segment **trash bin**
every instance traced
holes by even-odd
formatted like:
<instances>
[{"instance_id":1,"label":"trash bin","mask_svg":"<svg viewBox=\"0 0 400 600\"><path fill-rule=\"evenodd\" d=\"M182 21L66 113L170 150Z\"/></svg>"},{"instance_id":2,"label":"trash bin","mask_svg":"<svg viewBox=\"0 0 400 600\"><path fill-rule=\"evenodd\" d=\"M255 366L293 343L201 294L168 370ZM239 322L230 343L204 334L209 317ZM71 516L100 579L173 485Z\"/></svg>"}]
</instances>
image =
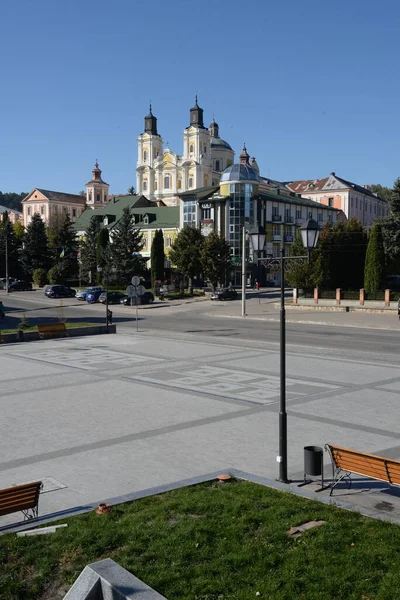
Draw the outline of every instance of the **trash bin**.
<instances>
[{"instance_id":1,"label":"trash bin","mask_svg":"<svg viewBox=\"0 0 400 600\"><path fill-rule=\"evenodd\" d=\"M307 475L312 476L321 476L321 489L323 489L323 448L316 446L305 446L304 449L304 481L307 482Z\"/></svg>"},{"instance_id":2,"label":"trash bin","mask_svg":"<svg viewBox=\"0 0 400 600\"><path fill-rule=\"evenodd\" d=\"M323 448L316 446L305 446L304 449L304 473L309 475L316 476L321 476L323 467Z\"/></svg>"}]
</instances>

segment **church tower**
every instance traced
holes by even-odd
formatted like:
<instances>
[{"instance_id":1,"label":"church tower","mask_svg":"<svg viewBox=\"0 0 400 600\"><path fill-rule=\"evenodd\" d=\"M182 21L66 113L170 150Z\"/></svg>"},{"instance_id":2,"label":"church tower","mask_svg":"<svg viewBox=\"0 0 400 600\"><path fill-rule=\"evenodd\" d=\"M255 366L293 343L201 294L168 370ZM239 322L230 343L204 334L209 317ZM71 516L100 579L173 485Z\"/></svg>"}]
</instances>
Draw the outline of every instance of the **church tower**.
<instances>
[{"instance_id":1,"label":"church tower","mask_svg":"<svg viewBox=\"0 0 400 600\"><path fill-rule=\"evenodd\" d=\"M183 189L187 190L205 186L210 186L212 179L212 168L210 139L211 139L210 131L204 127L203 116L203 109L199 107L196 94L195 104L190 110L190 123L184 132L183 169Z\"/></svg>"},{"instance_id":2,"label":"church tower","mask_svg":"<svg viewBox=\"0 0 400 600\"><path fill-rule=\"evenodd\" d=\"M138 138L138 159L136 171L136 186L137 194L142 194L149 199L154 199L155 191L155 176L154 163L162 158L163 150L163 141L157 130L157 119L152 112L151 103L149 113L144 119L144 132Z\"/></svg>"},{"instance_id":3,"label":"church tower","mask_svg":"<svg viewBox=\"0 0 400 600\"><path fill-rule=\"evenodd\" d=\"M92 171L92 180L85 184L86 190L86 202L89 207L94 209L96 208L100 208L108 203L109 186L110 185L103 181L101 176L102 172L99 167L97 159L96 160L95 165Z\"/></svg>"}]
</instances>

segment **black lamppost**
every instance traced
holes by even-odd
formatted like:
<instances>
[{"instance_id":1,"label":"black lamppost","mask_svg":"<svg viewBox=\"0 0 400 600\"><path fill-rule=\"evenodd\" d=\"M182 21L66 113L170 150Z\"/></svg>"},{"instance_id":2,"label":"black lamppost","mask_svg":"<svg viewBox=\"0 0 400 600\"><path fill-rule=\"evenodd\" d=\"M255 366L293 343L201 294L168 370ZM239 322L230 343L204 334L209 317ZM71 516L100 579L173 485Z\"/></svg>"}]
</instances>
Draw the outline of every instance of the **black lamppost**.
<instances>
[{"instance_id":1,"label":"black lamppost","mask_svg":"<svg viewBox=\"0 0 400 600\"><path fill-rule=\"evenodd\" d=\"M257 266L257 275L259 279L259 263L260 257L264 248L265 243L266 233L265 229L260 224L251 228L248 233L252 246L253 252L257 258L253 261Z\"/></svg>"},{"instance_id":2,"label":"black lamppost","mask_svg":"<svg viewBox=\"0 0 400 600\"><path fill-rule=\"evenodd\" d=\"M306 256L285 256L285 250L282 246L281 253L281 257L272 259L263 263L267 266L276 266L280 269L281 277L280 322L280 393L279 416L279 453L276 460L279 464L279 474L278 481L285 483L289 483L288 475L287 454L287 423L286 400L286 329L285 306L285 288L284 275L289 261L305 261ZM312 219L308 219L299 229L304 247L307 251L307 258L309 263L310 257L310 253L317 245L320 229L317 222Z\"/></svg>"}]
</instances>

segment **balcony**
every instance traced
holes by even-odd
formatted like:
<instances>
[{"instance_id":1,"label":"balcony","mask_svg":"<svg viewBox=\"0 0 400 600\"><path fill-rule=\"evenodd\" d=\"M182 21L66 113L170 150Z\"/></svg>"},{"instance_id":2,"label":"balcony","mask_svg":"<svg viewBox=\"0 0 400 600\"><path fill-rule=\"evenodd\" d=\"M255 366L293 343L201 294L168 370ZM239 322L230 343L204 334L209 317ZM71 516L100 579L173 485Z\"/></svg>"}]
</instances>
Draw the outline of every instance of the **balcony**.
<instances>
[{"instance_id":1,"label":"balcony","mask_svg":"<svg viewBox=\"0 0 400 600\"><path fill-rule=\"evenodd\" d=\"M281 235L280 235L276 234L278 235L273 235L272 238L274 242L279 241L281 241Z\"/></svg>"},{"instance_id":2,"label":"balcony","mask_svg":"<svg viewBox=\"0 0 400 600\"><path fill-rule=\"evenodd\" d=\"M285 241L286 242L291 243L295 240L294 239L292 235L285 235L284 239Z\"/></svg>"},{"instance_id":3,"label":"balcony","mask_svg":"<svg viewBox=\"0 0 400 600\"><path fill-rule=\"evenodd\" d=\"M285 218L285 222L288 223L293 223L294 221L294 217L291 215L286 215Z\"/></svg>"},{"instance_id":4,"label":"balcony","mask_svg":"<svg viewBox=\"0 0 400 600\"><path fill-rule=\"evenodd\" d=\"M275 222L280 222L282 219L281 215L275 214L273 214L272 217L272 221Z\"/></svg>"}]
</instances>

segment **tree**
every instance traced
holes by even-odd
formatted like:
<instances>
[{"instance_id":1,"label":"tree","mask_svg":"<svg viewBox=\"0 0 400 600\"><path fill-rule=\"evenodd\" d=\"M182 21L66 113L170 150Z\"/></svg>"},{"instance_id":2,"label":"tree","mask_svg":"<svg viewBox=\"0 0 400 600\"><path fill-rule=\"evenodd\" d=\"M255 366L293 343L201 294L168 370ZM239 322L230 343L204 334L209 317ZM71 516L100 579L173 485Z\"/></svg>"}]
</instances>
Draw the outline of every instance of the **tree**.
<instances>
[{"instance_id":1,"label":"tree","mask_svg":"<svg viewBox=\"0 0 400 600\"><path fill-rule=\"evenodd\" d=\"M187 226L185 226L178 234L172 247L169 256L171 261L182 274L188 277L189 281L189 292L193 295L193 278L202 272L202 265L201 256L204 239L199 229Z\"/></svg>"},{"instance_id":2,"label":"tree","mask_svg":"<svg viewBox=\"0 0 400 600\"><path fill-rule=\"evenodd\" d=\"M213 232L204 238L204 241L201 252L201 262L205 278L210 281L211 284L214 290L219 283L225 281L227 268L230 264L230 246L226 240L216 232Z\"/></svg>"},{"instance_id":3,"label":"tree","mask_svg":"<svg viewBox=\"0 0 400 600\"><path fill-rule=\"evenodd\" d=\"M389 187L383 186L379 184L371 184L366 186L368 190L375 194L381 198L390 202L392 193L392 191Z\"/></svg>"},{"instance_id":4,"label":"tree","mask_svg":"<svg viewBox=\"0 0 400 600\"><path fill-rule=\"evenodd\" d=\"M128 194L133 195L135 195L135 190L134 186L130 186L127 191L128 191Z\"/></svg>"},{"instance_id":5,"label":"tree","mask_svg":"<svg viewBox=\"0 0 400 600\"><path fill-rule=\"evenodd\" d=\"M364 287L367 293L373 293L383 289L385 285L385 257L382 232L380 224L376 222L373 226L370 232L368 245L366 254L364 283Z\"/></svg>"},{"instance_id":6,"label":"tree","mask_svg":"<svg viewBox=\"0 0 400 600\"><path fill-rule=\"evenodd\" d=\"M25 233L25 229L23 225L20 221L15 221L17 222L13 223L13 227L16 238L21 241L21 245L22 244L22 240Z\"/></svg>"},{"instance_id":7,"label":"tree","mask_svg":"<svg viewBox=\"0 0 400 600\"><path fill-rule=\"evenodd\" d=\"M152 241L151 250L151 277L153 288L154 286L154 282L158 280L163 281L164 279L164 263L165 259L164 250L164 238L162 230L156 230Z\"/></svg>"},{"instance_id":8,"label":"tree","mask_svg":"<svg viewBox=\"0 0 400 600\"><path fill-rule=\"evenodd\" d=\"M102 284L108 283L109 279L111 265L110 254L110 244L109 233L108 229L103 227L99 232L96 243L96 259L97 267L96 265L97 275L97 283L99 284L104 283Z\"/></svg>"},{"instance_id":9,"label":"tree","mask_svg":"<svg viewBox=\"0 0 400 600\"><path fill-rule=\"evenodd\" d=\"M111 258L115 279L118 284L126 285L134 274L142 274L145 268L145 262L141 256L138 256L143 247L143 236L139 228L135 228L135 221L134 216L129 207L124 207L121 218L112 231Z\"/></svg>"},{"instance_id":10,"label":"tree","mask_svg":"<svg viewBox=\"0 0 400 600\"><path fill-rule=\"evenodd\" d=\"M400 178L397 178L394 183L389 201L390 205L390 214L389 216L376 219L376 222L380 224L382 229L383 242L386 259L387 268L388 272L396 273L400 268Z\"/></svg>"},{"instance_id":11,"label":"tree","mask_svg":"<svg viewBox=\"0 0 400 600\"><path fill-rule=\"evenodd\" d=\"M12 210L16 210L22 213L22 200L26 197L27 193L2 193L0 190L0 205L4 206Z\"/></svg>"},{"instance_id":12,"label":"tree","mask_svg":"<svg viewBox=\"0 0 400 600\"><path fill-rule=\"evenodd\" d=\"M6 242L7 244L8 272L10 276L18 277L21 273L20 257L21 241L15 234L14 228L8 216L7 212L3 213L2 222L0 225L0 273L6 273Z\"/></svg>"},{"instance_id":13,"label":"tree","mask_svg":"<svg viewBox=\"0 0 400 600\"><path fill-rule=\"evenodd\" d=\"M47 271L51 265L51 258L45 224L42 220L39 214L35 213L26 229L23 246L21 253L21 258L22 264L26 272L31 276L35 269L43 268Z\"/></svg>"},{"instance_id":14,"label":"tree","mask_svg":"<svg viewBox=\"0 0 400 600\"><path fill-rule=\"evenodd\" d=\"M97 217L93 215L90 220L90 222L80 246L81 258L81 271L83 278L93 283L94 283L97 271L97 247L98 237L101 227L101 218Z\"/></svg>"},{"instance_id":15,"label":"tree","mask_svg":"<svg viewBox=\"0 0 400 600\"><path fill-rule=\"evenodd\" d=\"M308 265L306 251L303 244L300 232L298 232L290 249L289 256L304 256L304 261L297 260L287 261L287 271L285 275L286 282L291 286L308 291L314 288L317 284L314 278L314 266L316 261L315 254L315 250L311 253L310 262Z\"/></svg>"},{"instance_id":16,"label":"tree","mask_svg":"<svg viewBox=\"0 0 400 600\"><path fill-rule=\"evenodd\" d=\"M64 277L76 275L78 268L78 242L75 231L71 222L69 215L65 213L58 213L51 218L47 232L53 264L59 266L58 272L64 272Z\"/></svg>"}]
</instances>

